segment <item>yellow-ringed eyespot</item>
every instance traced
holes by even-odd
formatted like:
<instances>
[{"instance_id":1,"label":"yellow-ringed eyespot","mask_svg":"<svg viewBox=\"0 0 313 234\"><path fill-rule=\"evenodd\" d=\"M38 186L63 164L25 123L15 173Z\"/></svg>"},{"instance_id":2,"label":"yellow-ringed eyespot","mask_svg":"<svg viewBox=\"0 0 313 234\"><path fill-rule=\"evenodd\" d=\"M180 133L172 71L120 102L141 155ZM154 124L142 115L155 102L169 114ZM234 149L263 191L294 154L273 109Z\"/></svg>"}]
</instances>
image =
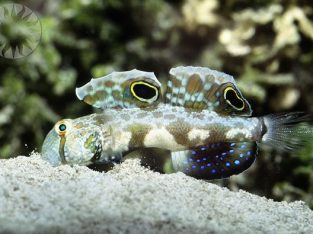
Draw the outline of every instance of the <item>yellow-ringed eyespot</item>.
<instances>
[{"instance_id":1,"label":"yellow-ringed eyespot","mask_svg":"<svg viewBox=\"0 0 313 234\"><path fill-rule=\"evenodd\" d=\"M244 100L240 97L237 91L232 87L226 87L224 91L224 98L228 104L234 108L236 110L240 111L244 109L245 108L245 104Z\"/></svg>"},{"instance_id":2,"label":"yellow-ringed eyespot","mask_svg":"<svg viewBox=\"0 0 313 234\"><path fill-rule=\"evenodd\" d=\"M159 91L158 88L149 83L142 81L136 81L132 83L130 87L131 94L137 99L143 102L150 103L151 103L157 100L159 95Z\"/></svg>"}]
</instances>

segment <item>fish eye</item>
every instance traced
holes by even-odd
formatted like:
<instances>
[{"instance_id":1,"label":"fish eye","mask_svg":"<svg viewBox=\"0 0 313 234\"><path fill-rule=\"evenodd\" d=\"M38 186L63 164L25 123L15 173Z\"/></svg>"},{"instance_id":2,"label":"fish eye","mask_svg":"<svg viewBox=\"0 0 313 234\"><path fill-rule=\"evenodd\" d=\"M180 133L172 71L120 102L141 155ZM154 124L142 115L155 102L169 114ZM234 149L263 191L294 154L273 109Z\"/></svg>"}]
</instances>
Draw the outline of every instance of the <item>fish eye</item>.
<instances>
[{"instance_id":1,"label":"fish eye","mask_svg":"<svg viewBox=\"0 0 313 234\"><path fill-rule=\"evenodd\" d=\"M243 110L245 106L243 99L241 98L233 87L227 87L224 91L224 97L227 103L235 109L239 111Z\"/></svg>"},{"instance_id":2,"label":"fish eye","mask_svg":"<svg viewBox=\"0 0 313 234\"><path fill-rule=\"evenodd\" d=\"M60 124L59 127L60 132L64 132L66 129L66 125L64 124Z\"/></svg>"},{"instance_id":3,"label":"fish eye","mask_svg":"<svg viewBox=\"0 0 313 234\"><path fill-rule=\"evenodd\" d=\"M71 123L69 119L65 119L58 121L55 126L55 130L57 133L57 134L61 136L61 135L65 135L68 130Z\"/></svg>"},{"instance_id":4,"label":"fish eye","mask_svg":"<svg viewBox=\"0 0 313 234\"><path fill-rule=\"evenodd\" d=\"M140 101L150 103L156 100L157 100L159 92L157 88L154 86L146 82L142 81L136 81L131 84L130 89L133 96Z\"/></svg>"}]
</instances>

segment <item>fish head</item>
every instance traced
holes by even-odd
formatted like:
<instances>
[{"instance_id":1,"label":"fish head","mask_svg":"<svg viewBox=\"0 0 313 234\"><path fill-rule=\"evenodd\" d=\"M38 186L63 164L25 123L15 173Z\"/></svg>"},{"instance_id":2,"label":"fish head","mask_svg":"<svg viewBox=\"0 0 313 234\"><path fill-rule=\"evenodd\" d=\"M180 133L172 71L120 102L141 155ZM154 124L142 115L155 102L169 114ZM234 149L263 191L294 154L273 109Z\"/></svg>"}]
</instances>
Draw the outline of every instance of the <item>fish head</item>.
<instances>
[{"instance_id":1,"label":"fish head","mask_svg":"<svg viewBox=\"0 0 313 234\"><path fill-rule=\"evenodd\" d=\"M91 124L83 124L78 121L70 119L64 119L59 121L55 124L54 128L50 130L45 139L42 148L42 158L47 161L54 166L57 166L63 164L72 164L87 165L92 163L100 158L102 151L103 136L102 136L100 128L98 126Z\"/></svg>"}]
</instances>

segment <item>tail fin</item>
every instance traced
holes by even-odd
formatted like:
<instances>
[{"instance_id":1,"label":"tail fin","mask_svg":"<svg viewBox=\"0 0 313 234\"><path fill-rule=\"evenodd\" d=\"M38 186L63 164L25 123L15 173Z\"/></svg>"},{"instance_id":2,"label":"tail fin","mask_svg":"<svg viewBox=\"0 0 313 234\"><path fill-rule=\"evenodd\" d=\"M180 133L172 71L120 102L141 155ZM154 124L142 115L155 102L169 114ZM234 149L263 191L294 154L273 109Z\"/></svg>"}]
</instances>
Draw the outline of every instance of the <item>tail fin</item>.
<instances>
[{"instance_id":1,"label":"tail fin","mask_svg":"<svg viewBox=\"0 0 313 234\"><path fill-rule=\"evenodd\" d=\"M265 133L262 138L261 143L267 144L274 148L281 150L288 151L296 150L308 144L309 143L313 143L313 114L307 114L300 112L293 112L295 113L276 114L270 115L263 117L265 128Z\"/></svg>"}]
</instances>

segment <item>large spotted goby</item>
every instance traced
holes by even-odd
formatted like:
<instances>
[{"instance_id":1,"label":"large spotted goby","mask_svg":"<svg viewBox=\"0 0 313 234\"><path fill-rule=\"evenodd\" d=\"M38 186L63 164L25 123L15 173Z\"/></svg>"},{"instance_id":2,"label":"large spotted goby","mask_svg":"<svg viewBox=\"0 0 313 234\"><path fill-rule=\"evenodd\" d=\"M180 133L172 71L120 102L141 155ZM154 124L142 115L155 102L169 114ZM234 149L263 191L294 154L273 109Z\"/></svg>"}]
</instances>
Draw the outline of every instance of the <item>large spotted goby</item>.
<instances>
[{"instance_id":1,"label":"large spotted goby","mask_svg":"<svg viewBox=\"0 0 313 234\"><path fill-rule=\"evenodd\" d=\"M291 150L313 140L312 121L312 115L304 115L300 113L292 113L259 117L251 117L252 113L251 107L238 88L233 77L227 74L207 68L199 67L177 67L171 69L166 91L153 73L136 70L121 72L114 72L106 76L92 80L82 87L76 89L77 97L90 105L103 110L101 114L94 114L74 119L61 119L48 134L42 148L42 157L55 166L62 164L73 164L88 165L96 163L108 164L114 162L119 162L131 152L144 152L143 160L148 158L159 149L169 153L164 162L168 171L180 171L196 178L209 179L223 178L240 173L250 167L256 157L259 144L267 144L280 149Z\"/></svg>"}]
</instances>

